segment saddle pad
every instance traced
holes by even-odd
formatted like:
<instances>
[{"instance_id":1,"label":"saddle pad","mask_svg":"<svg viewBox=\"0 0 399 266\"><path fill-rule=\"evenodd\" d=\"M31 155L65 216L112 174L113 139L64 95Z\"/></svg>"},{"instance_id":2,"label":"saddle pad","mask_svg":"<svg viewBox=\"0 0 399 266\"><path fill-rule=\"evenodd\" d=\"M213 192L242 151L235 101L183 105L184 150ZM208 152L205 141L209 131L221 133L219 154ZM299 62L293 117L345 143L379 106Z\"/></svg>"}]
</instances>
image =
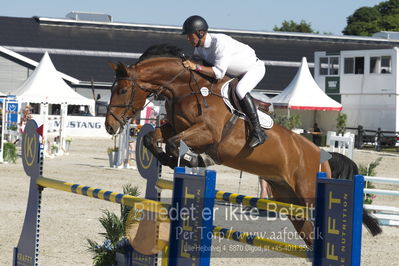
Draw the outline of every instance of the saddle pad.
<instances>
[{"instance_id":1,"label":"saddle pad","mask_svg":"<svg viewBox=\"0 0 399 266\"><path fill-rule=\"evenodd\" d=\"M221 92L221 94L225 103L230 110L230 112L231 112L239 116L240 119L246 119L246 118L245 114L233 107L228 96L229 90L229 86L230 82L234 79L229 79L226 83L222 85ZM262 128L269 129L273 127L274 123L273 119L267 114L259 110L257 110L257 111L259 117L259 121Z\"/></svg>"}]
</instances>

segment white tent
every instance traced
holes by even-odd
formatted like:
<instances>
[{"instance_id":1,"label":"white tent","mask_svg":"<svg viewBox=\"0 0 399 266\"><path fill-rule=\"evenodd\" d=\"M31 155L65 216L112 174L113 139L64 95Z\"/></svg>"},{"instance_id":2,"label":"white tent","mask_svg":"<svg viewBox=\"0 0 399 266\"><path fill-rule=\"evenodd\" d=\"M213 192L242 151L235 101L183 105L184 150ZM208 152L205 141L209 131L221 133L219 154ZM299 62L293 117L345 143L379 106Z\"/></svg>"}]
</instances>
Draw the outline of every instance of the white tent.
<instances>
[{"instance_id":1,"label":"white tent","mask_svg":"<svg viewBox=\"0 0 399 266\"><path fill-rule=\"evenodd\" d=\"M46 102L52 104L57 104L66 103L70 105L88 105L91 113L94 114L95 101L85 97L76 92L70 87L66 83L62 78L60 73L55 68L47 52L46 51L39 64L30 76L17 90L15 94L20 102L33 103L39 103Z\"/></svg>"},{"instance_id":2,"label":"white tent","mask_svg":"<svg viewBox=\"0 0 399 266\"><path fill-rule=\"evenodd\" d=\"M331 98L322 91L313 78L311 74L305 57L302 58L302 63L296 75L289 85L278 95L272 98L272 102L276 108L280 107L292 109L313 110L321 110L325 111L327 110L338 111L342 110L342 105Z\"/></svg>"},{"instance_id":3,"label":"white tent","mask_svg":"<svg viewBox=\"0 0 399 266\"><path fill-rule=\"evenodd\" d=\"M313 78L311 74L305 57L303 57L301 65L296 75L289 85L278 95L272 98L271 100L274 106L275 110L279 108L288 108L288 114L290 114L290 110L297 110L301 117L302 123L304 128L308 128L312 126L314 122L319 122L319 126L322 122L325 130L333 129L334 119L334 115L329 114L325 114L325 112L318 112L318 115L315 114L311 115L307 115L299 110L342 111L342 105L331 98L322 91ZM309 121L303 121L307 119Z\"/></svg>"}]
</instances>

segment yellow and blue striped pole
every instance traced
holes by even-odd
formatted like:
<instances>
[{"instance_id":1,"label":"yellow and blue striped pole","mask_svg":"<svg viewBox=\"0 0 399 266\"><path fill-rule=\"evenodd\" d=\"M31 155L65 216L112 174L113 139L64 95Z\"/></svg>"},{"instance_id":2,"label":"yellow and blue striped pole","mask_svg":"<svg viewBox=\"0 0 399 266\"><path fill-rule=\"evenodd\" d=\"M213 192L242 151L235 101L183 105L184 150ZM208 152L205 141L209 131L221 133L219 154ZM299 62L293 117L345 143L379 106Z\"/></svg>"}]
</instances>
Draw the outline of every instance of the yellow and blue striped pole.
<instances>
[{"instance_id":1,"label":"yellow and blue striped pole","mask_svg":"<svg viewBox=\"0 0 399 266\"><path fill-rule=\"evenodd\" d=\"M216 190L215 199L230 203L238 204L242 204L243 206L256 207L261 210L266 210L285 214L295 218L307 220L313 217L311 213L313 209L306 207L298 205L280 202L248 196L227 192ZM163 179L159 179L156 184L159 188L164 189L173 190L173 182L168 180Z\"/></svg>"},{"instance_id":2,"label":"yellow and blue striped pole","mask_svg":"<svg viewBox=\"0 0 399 266\"><path fill-rule=\"evenodd\" d=\"M67 192L69 192L98 199L112 202L136 208L138 210L143 210L151 212L158 214L158 219L164 222L169 222L168 211L170 207L170 204L160 202L152 200L145 199L124 194L105 190L88 186L81 185L53 179L42 177L37 178L37 185L46 188L50 188Z\"/></svg>"}]
</instances>

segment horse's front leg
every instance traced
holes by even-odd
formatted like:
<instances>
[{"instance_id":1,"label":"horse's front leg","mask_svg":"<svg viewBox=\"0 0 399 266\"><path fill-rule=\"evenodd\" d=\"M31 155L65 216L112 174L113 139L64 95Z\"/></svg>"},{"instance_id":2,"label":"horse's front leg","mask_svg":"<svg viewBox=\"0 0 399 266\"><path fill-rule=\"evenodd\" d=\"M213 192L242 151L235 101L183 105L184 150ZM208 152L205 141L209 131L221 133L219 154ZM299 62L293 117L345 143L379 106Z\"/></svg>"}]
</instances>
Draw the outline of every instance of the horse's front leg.
<instances>
[{"instance_id":1,"label":"horse's front leg","mask_svg":"<svg viewBox=\"0 0 399 266\"><path fill-rule=\"evenodd\" d=\"M146 148L159 160L161 164L173 168L177 166L177 157L173 156L170 152L164 152L162 148L157 144L161 143L165 143L165 140L170 138L173 134L173 129L171 125L167 123L151 132L150 132L143 137L143 143Z\"/></svg>"},{"instance_id":2,"label":"horse's front leg","mask_svg":"<svg viewBox=\"0 0 399 266\"><path fill-rule=\"evenodd\" d=\"M166 141L167 147L173 155L173 156L178 157L179 155L179 151L180 141L184 141L185 144L192 149L200 148L213 143L214 139L212 133L206 124L202 122L195 124L189 128L170 138ZM184 155L181 160L182 165L186 166L195 167L205 167L206 165L202 157L190 151Z\"/></svg>"}]
</instances>

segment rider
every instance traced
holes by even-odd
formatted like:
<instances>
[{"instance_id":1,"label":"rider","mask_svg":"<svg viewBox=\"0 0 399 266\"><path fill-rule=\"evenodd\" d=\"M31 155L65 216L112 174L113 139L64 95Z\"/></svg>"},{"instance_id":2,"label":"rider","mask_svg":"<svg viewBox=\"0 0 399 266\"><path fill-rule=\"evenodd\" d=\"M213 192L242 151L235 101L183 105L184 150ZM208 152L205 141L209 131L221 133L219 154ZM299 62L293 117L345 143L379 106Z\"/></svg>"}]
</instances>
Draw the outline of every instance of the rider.
<instances>
[{"instance_id":1,"label":"rider","mask_svg":"<svg viewBox=\"0 0 399 266\"><path fill-rule=\"evenodd\" d=\"M227 73L232 76L240 76L236 91L239 98L241 107L249 119L252 126L252 136L248 146L253 148L263 143L268 138L264 131L260 126L256 106L249 92L261 81L265 74L265 66L263 62L257 58L255 52L251 47L236 40L225 34L218 34L208 33L208 25L203 17L195 15L187 18L183 25L183 35L187 35L187 39L194 48L195 46L194 55L198 56L203 60L208 62L214 67L206 67L187 60L182 63L187 68L213 78L220 79Z\"/></svg>"}]
</instances>

